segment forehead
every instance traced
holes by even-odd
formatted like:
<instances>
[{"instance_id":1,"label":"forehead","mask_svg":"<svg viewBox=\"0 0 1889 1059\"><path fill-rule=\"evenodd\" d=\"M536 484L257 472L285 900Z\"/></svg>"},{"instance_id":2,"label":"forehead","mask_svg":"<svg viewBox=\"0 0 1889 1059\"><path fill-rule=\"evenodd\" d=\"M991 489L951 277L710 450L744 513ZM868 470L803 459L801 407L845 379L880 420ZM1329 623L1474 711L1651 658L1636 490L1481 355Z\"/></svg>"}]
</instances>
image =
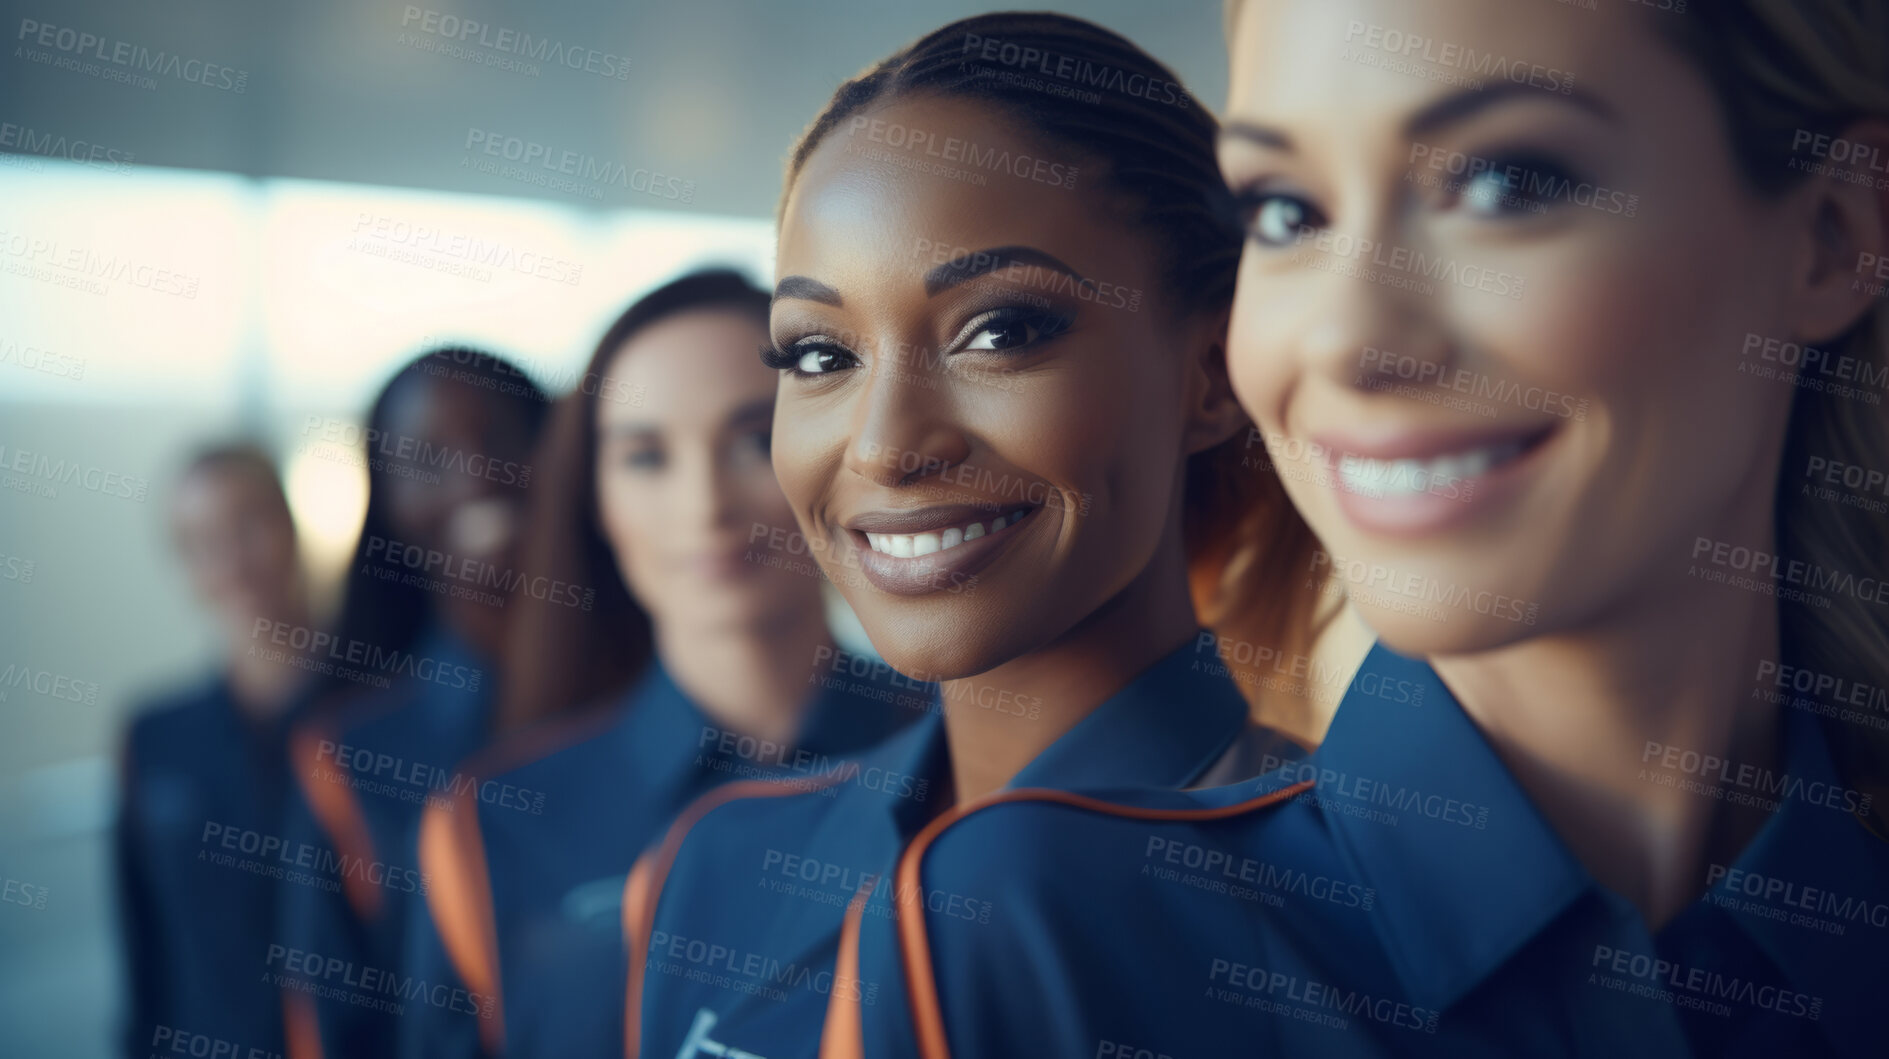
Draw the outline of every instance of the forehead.
<instances>
[{"instance_id":1,"label":"forehead","mask_svg":"<svg viewBox=\"0 0 1889 1059\"><path fill-rule=\"evenodd\" d=\"M842 290L894 281L916 284L930 268L959 255L994 246L1026 245L1049 251L1086 275L1107 277L1133 233L1122 221L1117 200L1100 189L1101 166L1097 159L1063 142L1036 133L986 102L921 95L873 107L842 120L810 155L794 185L783 214L778 272L808 276Z\"/></svg>"},{"instance_id":2,"label":"forehead","mask_svg":"<svg viewBox=\"0 0 1889 1059\"><path fill-rule=\"evenodd\" d=\"M647 325L622 344L602 371L614 382L602 395L640 395L639 400L600 399L597 405L599 426L607 427L633 423L645 425L696 423L712 426L758 402L771 403L778 381L777 373L760 362L758 350L767 335L762 322L751 314L728 310L687 311Z\"/></svg>"},{"instance_id":3,"label":"forehead","mask_svg":"<svg viewBox=\"0 0 1889 1059\"><path fill-rule=\"evenodd\" d=\"M274 487L261 469L245 463L222 463L197 468L186 474L178 484L173 505L173 515L181 521L191 521L214 516L234 508L268 506L274 499Z\"/></svg>"},{"instance_id":4,"label":"forehead","mask_svg":"<svg viewBox=\"0 0 1889 1059\"><path fill-rule=\"evenodd\" d=\"M1278 0L1245 0L1231 29L1230 52L1232 71L1228 117L1280 125L1315 126L1327 137L1356 127L1351 119L1381 111L1388 117L1413 112L1430 102L1471 90L1527 84L1545 88L1543 98L1553 98L1563 84L1598 95L1618 94L1619 75L1676 60L1649 31L1648 18L1668 13L1626 11L1627 5L1602 5L1597 9L1546 0L1322 0L1317 5ZM1348 116L1344 125L1333 124L1331 115L1341 110Z\"/></svg>"}]
</instances>

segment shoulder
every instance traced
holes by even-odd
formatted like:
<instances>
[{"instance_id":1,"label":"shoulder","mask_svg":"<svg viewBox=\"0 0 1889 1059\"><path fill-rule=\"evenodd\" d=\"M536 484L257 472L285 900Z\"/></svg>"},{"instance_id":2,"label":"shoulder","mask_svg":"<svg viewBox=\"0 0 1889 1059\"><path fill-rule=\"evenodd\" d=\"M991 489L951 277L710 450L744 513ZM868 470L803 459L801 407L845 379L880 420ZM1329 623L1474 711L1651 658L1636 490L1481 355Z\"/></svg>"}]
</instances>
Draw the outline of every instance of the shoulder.
<instances>
[{"instance_id":1,"label":"shoulder","mask_svg":"<svg viewBox=\"0 0 1889 1059\"><path fill-rule=\"evenodd\" d=\"M135 710L126 731L124 742L126 755L141 764L199 748L206 734L223 722L220 712L228 708L221 691L221 679L208 679L151 696Z\"/></svg>"},{"instance_id":2,"label":"shoulder","mask_svg":"<svg viewBox=\"0 0 1889 1059\"><path fill-rule=\"evenodd\" d=\"M908 850L912 871L928 885L966 891L1001 891L1027 903L1053 905L1079 894L1085 907L1123 902L1130 908L1150 897L1150 881L1164 881L1168 868L1211 869L1223 882L1259 872L1271 857L1301 864L1338 860L1338 851L1318 819L1317 806L1303 798L1311 784L1297 775L1298 756L1276 769L1240 783L1182 791L1130 790L1085 794L1057 791L1014 791L982 806L940 818Z\"/></svg>"},{"instance_id":3,"label":"shoulder","mask_svg":"<svg viewBox=\"0 0 1889 1059\"><path fill-rule=\"evenodd\" d=\"M1267 780L1214 789L1212 798L1186 791L1097 805L1102 799L1021 797L967 813L900 864L898 896L924 905L899 917L907 944L931 969L914 1001L939 1023L949 1020L951 1040L992 1049L1017 1039L1031 1042L1032 1054L1093 1053L1095 1038L1130 1042L1165 1041L1172 1055L1232 1049L1238 1054L1279 1054L1285 1024L1255 1008L1236 975L1312 966L1330 951L1364 951L1369 942L1375 895L1347 866L1309 806L1295 800L1304 787Z\"/></svg>"},{"instance_id":4,"label":"shoulder","mask_svg":"<svg viewBox=\"0 0 1889 1059\"><path fill-rule=\"evenodd\" d=\"M622 782L623 760L616 737L626 717L623 710L593 710L580 715L552 719L503 737L463 762L464 769L479 776L542 789L581 788L603 782Z\"/></svg>"},{"instance_id":5,"label":"shoulder","mask_svg":"<svg viewBox=\"0 0 1889 1059\"><path fill-rule=\"evenodd\" d=\"M712 870L723 863L743 857L756 844L777 844L797 839L822 827L838 809L835 797L839 781L826 778L811 780L800 778L738 781L717 787L698 797L672 824L664 843L676 848L678 865L685 860L695 868Z\"/></svg>"}]
</instances>

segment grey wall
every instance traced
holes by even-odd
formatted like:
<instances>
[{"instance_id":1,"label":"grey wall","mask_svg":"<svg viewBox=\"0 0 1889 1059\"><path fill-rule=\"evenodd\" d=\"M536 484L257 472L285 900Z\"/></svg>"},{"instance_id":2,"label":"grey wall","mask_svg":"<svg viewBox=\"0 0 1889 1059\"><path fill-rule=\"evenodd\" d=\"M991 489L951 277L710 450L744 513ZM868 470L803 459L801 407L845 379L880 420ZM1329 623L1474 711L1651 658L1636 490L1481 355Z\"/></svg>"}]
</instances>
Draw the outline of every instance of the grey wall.
<instances>
[{"instance_id":1,"label":"grey wall","mask_svg":"<svg viewBox=\"0 0 1889 1059\"><path fill-rule=\"evenodd\" d=\"M968 0L825 0L818 2L723 0L617 3L587 0L535 4L494 0L422 0L412 5L382 0L189 0L149 4L90 0L4 0L6 51L0 58L0 120L129 152L141 163L484 193L536 195L583 204L581 196L523 185L461 167L469 129L487 130L695 182L694 207L724 214L771 216L785 149L842 80L906 42L955 18L1014 5ZM1199 98L1217 110L1224 100L1225 70L1218 0L1064 0L1027 6L1076 13L1122 32L1172 67ZM149 89L32 62L15 50L62 53L20 38L24 19L92 34L108 42L210 62L248 73L241 93L163 76ZM626 80L540 63L536 77L418 48L402 40L447 43L417 22L403 28L410 7L476 21L503 30L629 59ZM659 198L618 189L600 206L671 206ZM506 54L473 46L466 50L496 57Z\"/></svg>"}]
</instances>

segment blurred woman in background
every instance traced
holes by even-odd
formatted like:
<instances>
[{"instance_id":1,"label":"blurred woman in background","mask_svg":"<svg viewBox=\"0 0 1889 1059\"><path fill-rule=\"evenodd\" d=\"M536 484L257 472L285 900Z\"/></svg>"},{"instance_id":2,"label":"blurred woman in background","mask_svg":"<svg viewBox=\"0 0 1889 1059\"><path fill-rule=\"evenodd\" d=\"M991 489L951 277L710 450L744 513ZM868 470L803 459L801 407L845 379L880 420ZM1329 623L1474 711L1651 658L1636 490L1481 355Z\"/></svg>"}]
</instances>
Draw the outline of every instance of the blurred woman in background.
<instances>
[{"instance_id":1,"label":"blurred woman in background","mask_svg":"<svg viewBox=\"0 0 1889 1059\"><path fill-rule=\"evenodd\" d=\"M547 413L547 396L505 360L476 350L445 349L417 357L395 374L374 402L365 431L370 495L339 621L324 650L324 669L312 692L316 714L294 732L291 751L298 796L290 800L282 833L287 847L314 868L306 885L288 885L265 969L282 987L291 1056L390 1054L399 1011L439 1002L470 1008L475 1001L412 990L399 961L409 917L421 910L427 883L419 868L413 837L423 808L470 782L452 767L488 737L512 597L523 585L513 546L521 511L534 480L533 451Z\"/></svg>"},{"instance_id":2,"label":"blurred woman in background","mask_svg":"<svg viewBox=\"0 0 1889 1059\"><path fill-rule=\"evenodd\" d=\"M280 836L279 815L289 784L287 731L306 672L304 652L274 643L273 630L308 628L307 595L293 518L272 460L252 444L209 448L192 459L177 485L170 515L177 557L196 599L209 611L224 643L224 667L197 687L159 700L138 713L125 738L116 840L116 861L131 1003L125 1054L144 1055L182 1034L199 1034L267 1052L280 1051L283 1034L277 991L262 979L262 953L273 934L281 882L246 865L280 866L268 858L254 857L262 839Z\"/></svg>"},{"instance_id":3,"label":"blurred woman in background","mask_svg":"<svg viewBox=\"0 0 1889 1059\"><path fill-rule=\"evenodd\" d=\"M765 339L769 296L730 270L685 275L638 300L601 337L580 385L554 416L526 542L526 568L549 579L548 592L521 601L501 707L508 730L531 724L460 768L496 788L531 792L529 807L464 792L427 810L420 847L432 917L416 923L414 972L431 982L445 979L496 1002L491 1018L472 1018L438 1007L411 1009L401 1027L402 1055L603 1055L621 1046L624 951L619 902L631 863L693 796L734 778L779 774L808 780L838 757L875 744L931 705L930 690L867 664L862 678L830 679L853 669L826 626L821 577L795 542L792 518L768 459L777 376L753 356Z\"/></svg>"}]
</instances>

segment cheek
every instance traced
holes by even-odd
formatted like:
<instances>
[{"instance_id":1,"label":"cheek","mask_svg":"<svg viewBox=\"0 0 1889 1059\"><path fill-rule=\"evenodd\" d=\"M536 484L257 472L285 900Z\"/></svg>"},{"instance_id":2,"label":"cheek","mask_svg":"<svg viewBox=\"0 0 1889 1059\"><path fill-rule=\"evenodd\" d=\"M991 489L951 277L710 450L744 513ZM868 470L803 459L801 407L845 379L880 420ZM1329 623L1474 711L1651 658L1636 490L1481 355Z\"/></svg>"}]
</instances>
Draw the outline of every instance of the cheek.
<instances>
[{"instance_id":1,"label":"cheek","mask_svg":"<svg viewBox=\"0 0 1889 1059\"><path fill-rule=\"evenodd\" d=\"M655 533L659 530L660 520L651 516L663 509L655 489L636 484L627 474L605 474L598 480L598 505L603 533L621 569L634 580L643 580L643 572L638 565L655 552Z\"/></svg>"},{"instance_id":2,"label":"cheek","mask_svg":"<svg viewBox=\"0 0 1889 1059\"><path fill-rule=\"evenodd\" d=\"M1616 457L1645 461L1648 452L1686 459L1704 443L1737 445L1726 433L1750 433L1774 395L1737 371L1741 341L1748 328L1763 328L1768 309L1764 292L1744 289L1749 281L1734 266L1751 258L1695 226L1686 230L1650 230L1593 245L1588 252L1564 256L1529 273L1543 277L1521 301L1493 310L1477 331L1504 362L1490 371L1589 400L1615 438Z\"/></svg>"},{"instance_id":3,"label":"cheek","mask_svg":"<svg viewBox=\"0 0 1889 1059\"><path fill-rule=\"evenodd\" d=\"M793 515L809 512L815 507L832 469L842 460L848 440L843 409L839 406L823 407L782 396L773 425L771 491L778 495L791 523Z\"/></svg>"},{"instance_id":4,"label":"cheek","mask_svg":"<svg viewBox=\"0 0 1889 1059\"><path fill-rule=\"evenodd\" d=\"M1270 430L1277 430L1281 418L1279 405L1292 384L1296 365L1283 341L1286 335L1274 333L1268 322L1288 318L1268 302L1267 291L1279 285L1250 272L1244 264L1230 322L1228 343L1229 377L1241 406L1255 421Z\"/></svg>"},{"instance_id":5,"label":"cheek","mask_svg":"<svg viewBox=\"0 0 1889 1059\"><path fill-rule=\"evenodd\" d=\"M1107 496L1165 474L1178 444L1172 415L1174 382L1163 359L1177 354L1162 350L1151 338L1136 334L1118 346L1088 349L1079 354L1083 361L1058 374L1028 381L1002 397L1002 414L991 419L985 431L1026 474L1079 493Z\"/></svg>"}]
</instances>

